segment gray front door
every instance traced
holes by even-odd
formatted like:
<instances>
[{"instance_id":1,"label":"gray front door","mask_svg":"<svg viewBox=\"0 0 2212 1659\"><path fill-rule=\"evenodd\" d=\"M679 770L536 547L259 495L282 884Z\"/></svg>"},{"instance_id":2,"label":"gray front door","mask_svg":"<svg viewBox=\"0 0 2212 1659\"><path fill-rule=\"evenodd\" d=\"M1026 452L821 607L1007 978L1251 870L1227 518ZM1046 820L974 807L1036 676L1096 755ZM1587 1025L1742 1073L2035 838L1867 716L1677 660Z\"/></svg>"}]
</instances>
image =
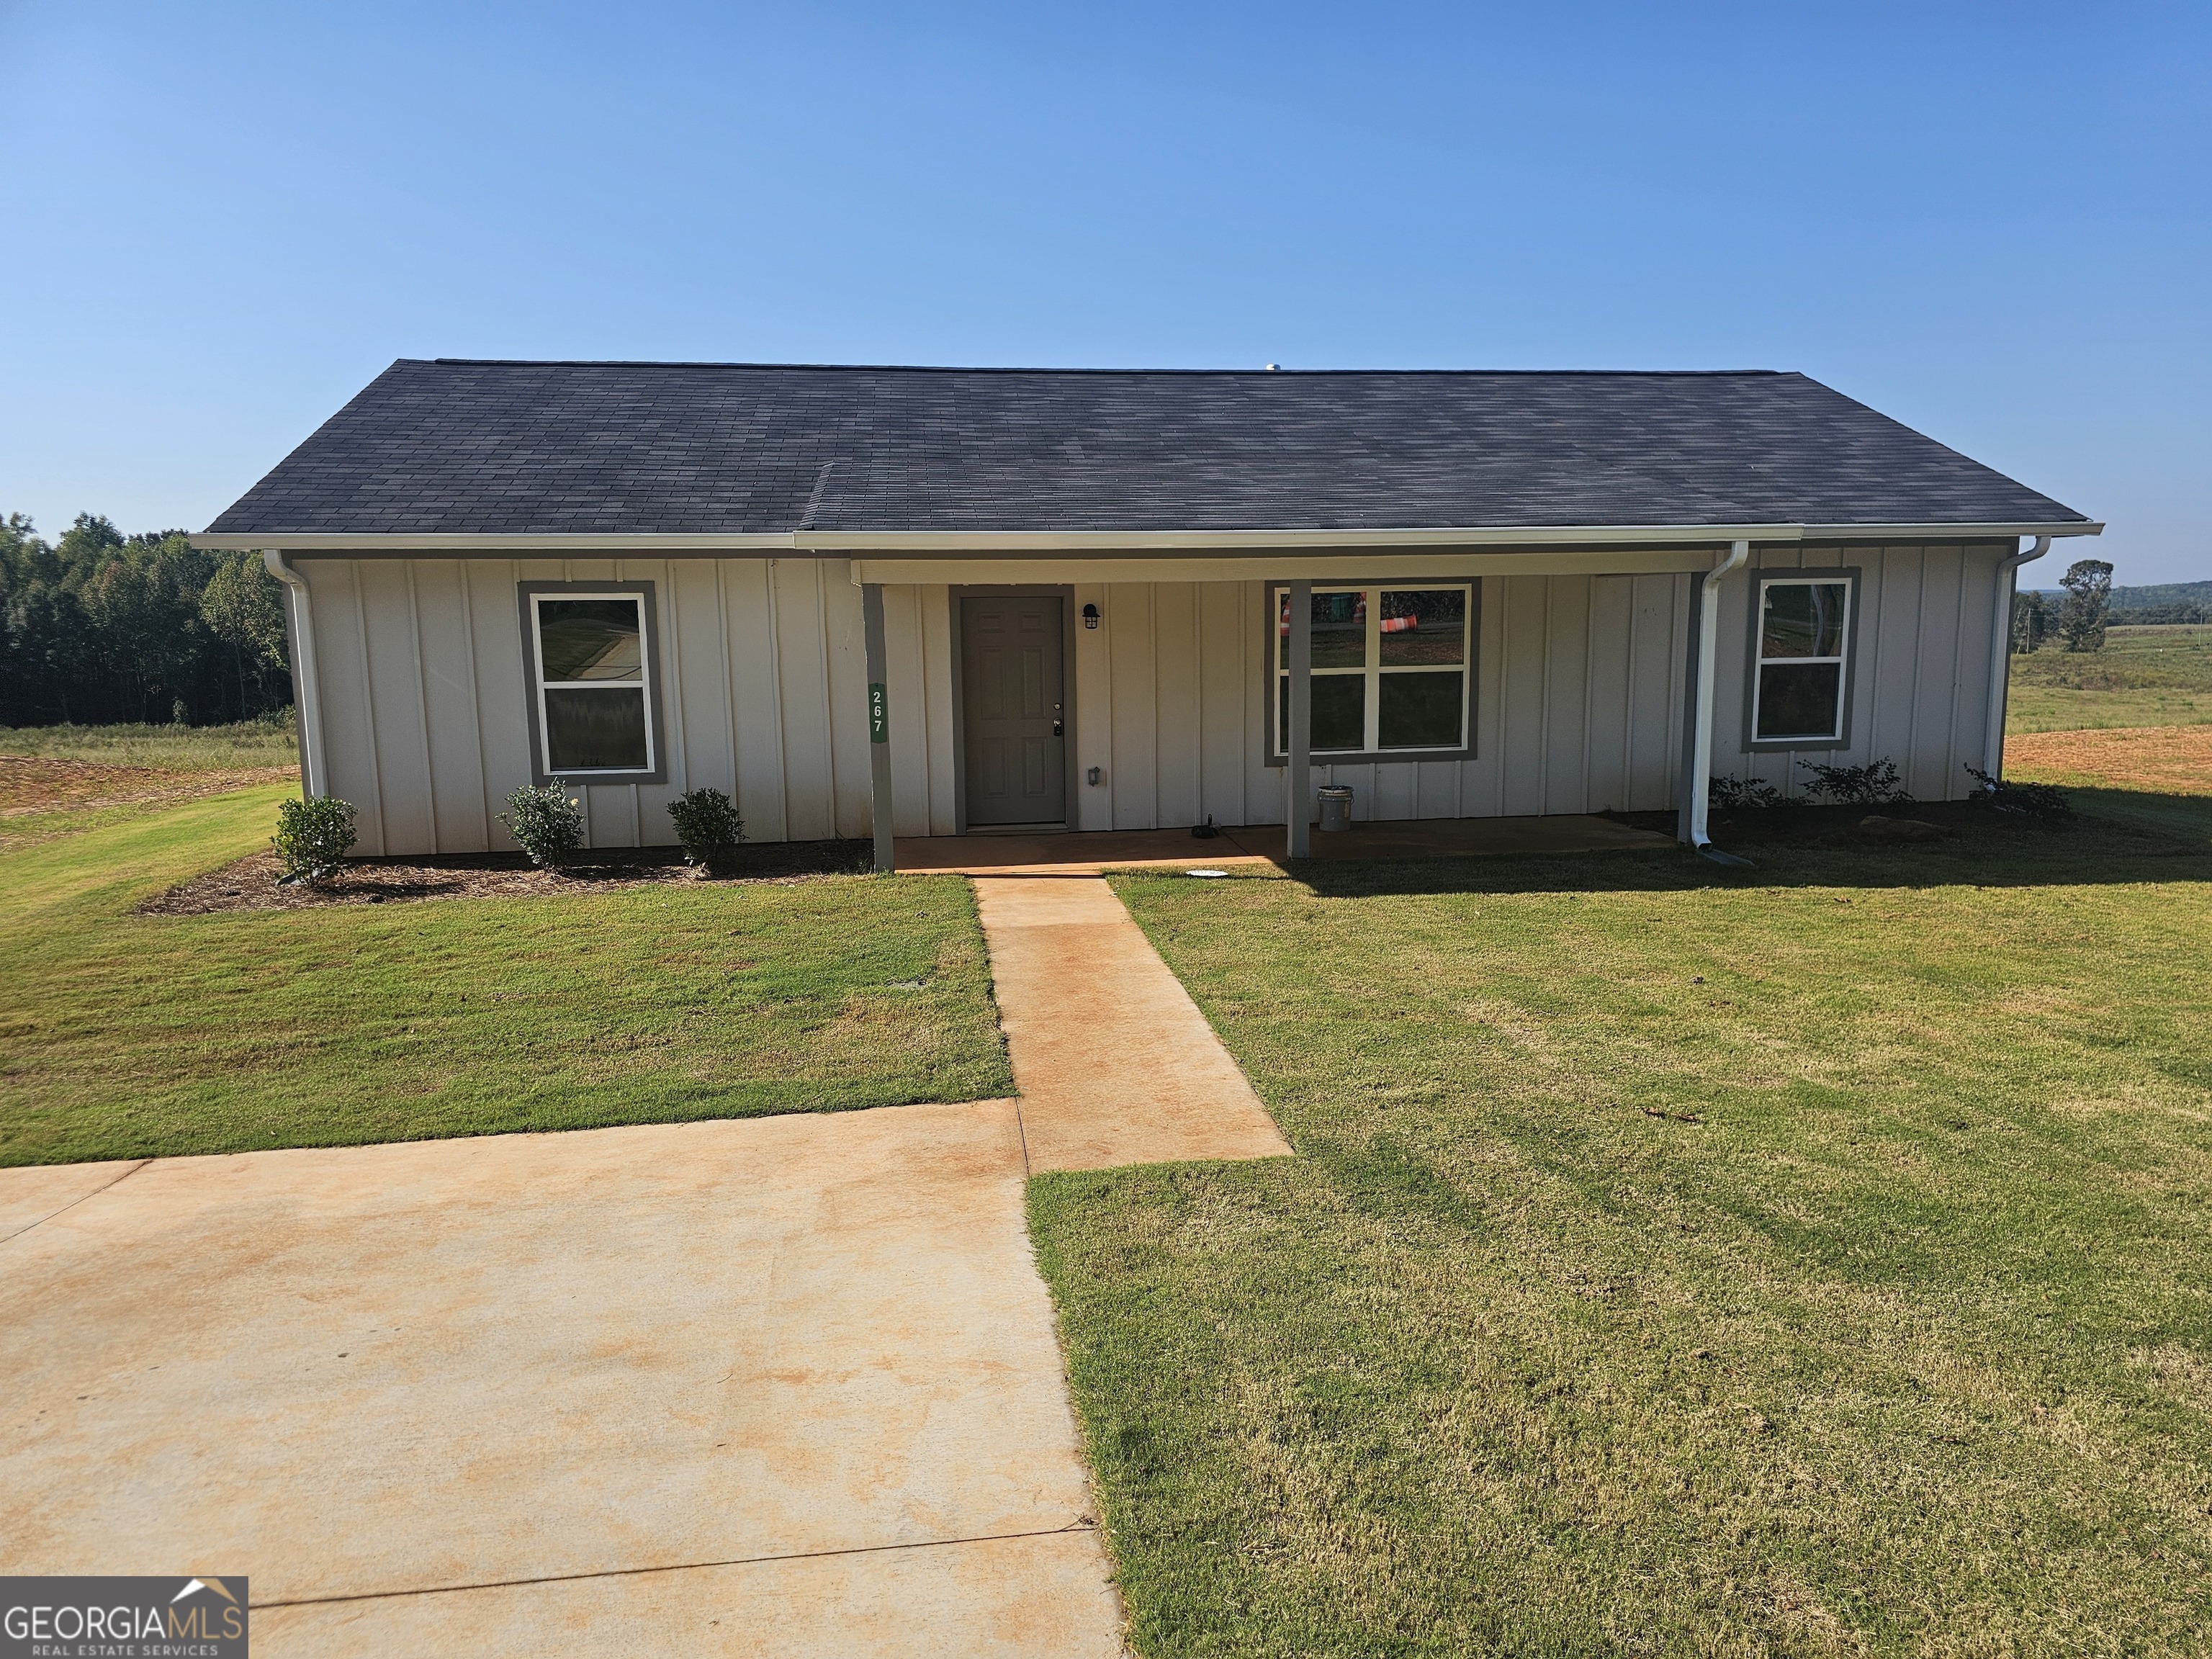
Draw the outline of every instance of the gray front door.
<instances>
[{"instance_id":1,"label":"gray front door","mask_svg":"<svg viewBox=\"0 0 2212 1659\"><path fill-rule=\"evenodd\" d=\"M967 823L971 826L1063 823L1066 817L1062 600L1056 595L963 596L961 611Z\"/></svg>"}]
</instances>

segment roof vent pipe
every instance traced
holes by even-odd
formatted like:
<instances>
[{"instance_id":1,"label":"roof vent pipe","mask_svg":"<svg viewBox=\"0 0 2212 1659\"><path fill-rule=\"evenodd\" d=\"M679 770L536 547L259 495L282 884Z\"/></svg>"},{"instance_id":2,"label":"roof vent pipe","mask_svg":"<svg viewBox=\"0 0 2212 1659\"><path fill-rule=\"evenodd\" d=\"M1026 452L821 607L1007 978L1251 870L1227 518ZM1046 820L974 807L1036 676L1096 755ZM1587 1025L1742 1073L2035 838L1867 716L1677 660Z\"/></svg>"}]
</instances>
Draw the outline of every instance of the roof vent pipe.
<instances>
[{"instance_id":1,"label":"roof vent pipe","mask_svg":"<svg viewBox=\"0 0 2212 1659\"><path fill-rule=\"evenodd\" d=\"M1981 769L1993 780L2002 775L2008 684L2009 659L2018 569L2022 564L2045 556L2053 538L2039 534L2027 550L2015 552L2001 560L1996 569L1984 746Z\"/></svg>"}]
</instances>

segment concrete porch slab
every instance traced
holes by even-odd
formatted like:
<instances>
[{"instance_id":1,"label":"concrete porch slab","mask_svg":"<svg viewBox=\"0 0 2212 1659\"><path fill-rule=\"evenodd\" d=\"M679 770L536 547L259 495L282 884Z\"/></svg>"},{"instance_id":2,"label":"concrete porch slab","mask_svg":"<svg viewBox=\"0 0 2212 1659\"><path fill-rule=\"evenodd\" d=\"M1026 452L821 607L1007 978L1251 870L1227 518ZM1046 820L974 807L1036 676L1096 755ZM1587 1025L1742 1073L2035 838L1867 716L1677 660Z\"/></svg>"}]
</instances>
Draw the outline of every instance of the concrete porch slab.
<instances>
[{"instance_id":1,"label":"concrete porch slab","mask_svg":"<svg viewBox=\"0 0 2212 1659\"><path fill-rule=\"evenodd\" d=\"M1186 830L899 838L894 844L897 868L918 873L1091 875L1117 868L1285 866L1283 828L1279 825L1224 828L1217 838L1199 841ZM1348 860L1663 849L1676 845L1670 837L1590 814L1357 823L1350 831L1311 836L1314 859Z\"/></svg>"}]
</instances>

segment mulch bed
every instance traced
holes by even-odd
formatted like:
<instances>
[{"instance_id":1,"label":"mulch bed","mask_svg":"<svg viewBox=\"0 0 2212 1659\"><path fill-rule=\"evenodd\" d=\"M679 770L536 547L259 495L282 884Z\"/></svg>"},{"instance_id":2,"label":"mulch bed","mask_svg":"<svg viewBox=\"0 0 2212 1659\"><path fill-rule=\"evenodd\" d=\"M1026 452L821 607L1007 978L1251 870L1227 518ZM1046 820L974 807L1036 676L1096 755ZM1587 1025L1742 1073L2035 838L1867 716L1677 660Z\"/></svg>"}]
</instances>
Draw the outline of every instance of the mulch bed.
<instances>
[{"instance_id":1,"label":"mulch bed","mask_svg":"<svg viewBox=\"0 0 2212 1659\"><path fill-rule=\"evenodd\" d=\"M586 853L557 873L536 868L520 853L353 860L324 887L277 885L278 865L274 850L261 851L169 889L139 905L141 914L178 915L473 897L575 894L666 883L789 882L829 875L865 872L872 866L872 846L863 840L767 844L738 849L725 874L711 878L685 864L676 848L611 849Z\"/></svg>"}]
</instances>

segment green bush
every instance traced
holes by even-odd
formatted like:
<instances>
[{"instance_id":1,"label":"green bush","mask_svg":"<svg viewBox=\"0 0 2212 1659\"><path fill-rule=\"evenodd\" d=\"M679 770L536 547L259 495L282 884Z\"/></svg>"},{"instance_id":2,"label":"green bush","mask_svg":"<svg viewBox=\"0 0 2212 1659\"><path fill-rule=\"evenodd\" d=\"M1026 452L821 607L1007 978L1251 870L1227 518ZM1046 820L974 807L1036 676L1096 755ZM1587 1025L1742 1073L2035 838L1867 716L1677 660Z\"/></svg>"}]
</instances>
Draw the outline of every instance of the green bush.
<instances>
[{"instance_id":1,"label":"green bush","mask_svg":"<svg viewBox=\"0 0 2212 1659\"><path fill-rule=\"evenodd\" d=\"M697 788L683 793L666 806L688 862L716 875L726 872L730 855L744 837L744 824L731 798L724 792L712 788Z\"/></svg>"},{"instance_id":2,"label":"green bush","mask_svg":"<svg viewBox=\"0 0 2212 1659\"><path fill-rule=\"evenodd\" d=\"M356 842L356 807L341 799L326 797L314 799L286 799L279 804L277 830L271 842L281 865L280 884L322 884L342 868L344 857Z\"/></svg>"},{"instance_id":3,"label":"green bush","mask_svg":"<svg viewBox=\"0 0 2212 1659\"><path fill-rule=\"evenodd\" d=\"M533 864L544 868L557 868L583 845L584 824L580 799L567 795L565 783L557 778L547 785L519 788L507 798L507 811L498 816Z\"/></svg>"},{"instance_id":4,"label":"green bush","mask_svg":"<svg viewBox=\"0 0 2212 1659\"><path fill-rule=\"evenodd\" d=\"M1771 809L1784 803L1782 793L1776 787L1756 780L1716 776L1709 779L1709 805L1723 811L1752 809Z\"/></svg>"},{"instance_id":5,"label":"green bush","mask_svg":"<svg viewBox=\"0 0 2212 1659\"><path fill-rule=\"evenodd\" d=\"M1882 758L1863 766L1825 765L1801 760L1799 765L1813 775L1814 781L1806 787L1807 799L1824 799L1844 805L1876 805L1911 801L1911 796L1903 787L1894 763Z\"/></svg>"}]
</instances>

